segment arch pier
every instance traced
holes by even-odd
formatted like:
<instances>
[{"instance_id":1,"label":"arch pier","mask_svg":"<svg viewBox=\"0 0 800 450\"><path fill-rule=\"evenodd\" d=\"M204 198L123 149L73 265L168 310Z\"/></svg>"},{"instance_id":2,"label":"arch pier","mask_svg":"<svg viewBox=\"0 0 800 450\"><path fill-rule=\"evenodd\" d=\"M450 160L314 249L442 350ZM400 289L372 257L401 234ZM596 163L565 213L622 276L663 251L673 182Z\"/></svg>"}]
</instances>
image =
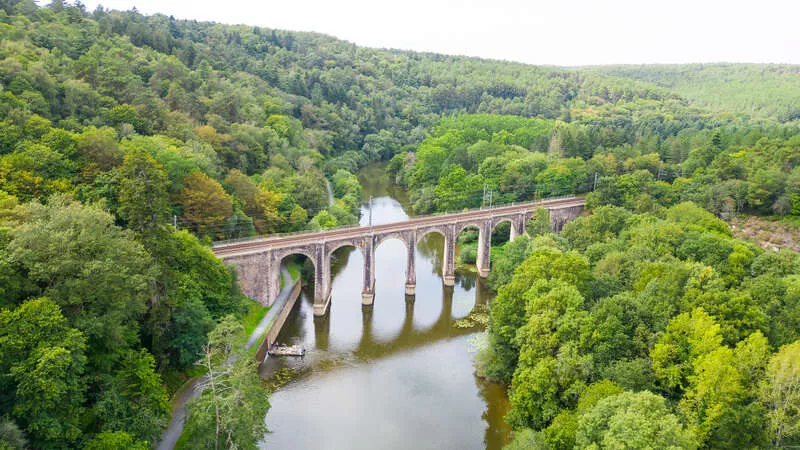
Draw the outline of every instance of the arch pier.
<instances>
[{"instance_id":1,"label":"arch pier","mask_svg":"<svg viewBox=\"0 0 800 450\"><path fill-rule=\"evenodd\" d=\"M525 225L538 206L550 210L552 229L558 233L566 222L578 216L583 209L584 198L573 197L565 199L534 202L502 207L412 219L404 222L367 227L359 227L261 239L215 246L213 250L217 256L237 267L243 292L265 306L271 305L280 291L280 263L286 256L298 254L307 256L314 266L314 314L318 316L327 314L331 296L331 255L338 249L345 246L355 247L362 252L364 262L362 292L362 304L371 305L374 301L375 277L375 250L385 239L396 238L405 244L407 256L405 291L407 295L414 295L416 286L415 267L416 244L429 233L438 233L444 236L444 246L442 266L442 278L444 286L453 286L455 282L455 249L457 235L467 227L475 227L479 230L477 264L479 277L488 277L490 269L491 235L496 226L503 222L510 222L510 240L525 233Z\"/></svg>"}]
</instances>

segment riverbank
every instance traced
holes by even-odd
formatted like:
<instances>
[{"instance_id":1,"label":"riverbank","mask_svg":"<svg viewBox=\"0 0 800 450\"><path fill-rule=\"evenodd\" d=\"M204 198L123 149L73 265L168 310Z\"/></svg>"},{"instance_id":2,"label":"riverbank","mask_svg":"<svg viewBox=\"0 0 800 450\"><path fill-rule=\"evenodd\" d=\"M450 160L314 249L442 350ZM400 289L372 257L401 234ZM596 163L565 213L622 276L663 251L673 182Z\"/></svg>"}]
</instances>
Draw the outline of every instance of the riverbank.
<instances>
[{"instance_id":1,"label":"riverbank","mask_svg":"<svg viewBox=\"0 0 800 450\"><path fill-rule=\"evenodd\" d=\"M172 399L172 416L167 429L163 434L155 449L160 450L172 450L178 441L183 430L183 425L186 415L185 407L188 402L200 395L202 391L201 387L205 375L188 380L176 393ZM254 308L255 311L263 311L264 315L250 333L244 347L248 355L255 356L257 348L255 344L264 339L271 329L272 325L276 323L276 317L284 309L283 307L292 296L294 291L294 300L299 292L300 277L294 278L287 268L282 265L281 270L281 277L295 282L287 284L271 307L265 308Z\"/></svg>"}]
</instances>

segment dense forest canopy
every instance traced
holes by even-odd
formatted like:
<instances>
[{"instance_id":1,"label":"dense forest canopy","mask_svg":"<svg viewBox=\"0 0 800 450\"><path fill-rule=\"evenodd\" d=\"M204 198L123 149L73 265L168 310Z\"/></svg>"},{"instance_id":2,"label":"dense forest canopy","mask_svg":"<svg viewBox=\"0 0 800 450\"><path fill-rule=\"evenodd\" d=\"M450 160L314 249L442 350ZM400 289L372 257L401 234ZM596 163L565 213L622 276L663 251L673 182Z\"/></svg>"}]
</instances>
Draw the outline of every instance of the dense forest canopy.
<instances>
[{"instance_id":1,"label":"dense forest canopy","mask_svg":"<svg viewBox=\"0 0 800 450\"><path fill-rule=\"evenodd\" d=\"M131 11L85 10L81 4L57 0L42 8L30 0L1 0L0 5L0 407L1 448L145 448L157 440L170 415L168 399L202 356L206 369L259 403L251 405L204 394L191 411L222 403L235 419L221 424L201 414L190 417L185 447L208 443L211 428L224 429L245 448L256 445L268 403L248 362L222 369L242 331L238 322L254 305L239 290L235 272L214 257L207 244L214 240L357 224L362 190L353 172L370 162L384 160L395 180L410 191L414 210L419 213L478 207L490 198L494 204L568 194L585 194L593 215L566 228L564 236L514 241L494 263L491 282L500 293L492 317L488 375L511 383L512 421L523 440L587 444L616 437L597 434L627 409L651 412L630 433L647 430L679 447L705 446L753 429L751 445L796 440L797 410L777 407L775 373L796 373L797 263L795 254L766 252L733 238L722 219L743 213L800 217L800 142L796 67L758 65L568 69L396 50L366 49L325 35L181 20ZM706 401L711 365L722 367L732 390ZM546 374L564 369L558 386L542 384ZM709 343L695 350L692 334L700 329ZM330 205L325 182L329 180L335 199ZM550 397L531 394L542 388Z\"/></svg>"},{"instance_id":2,"label":"dense forest canopy","mask_svg":"<svg viewBox=\"0 0 800 450\"><path fill-rule=\"evenodd\" d=\"M479 370L487 376L510 383L511 410L507 419L518 431L511 448L621 448L701 448L741 448L790 447L800 442L800 398L796 388L800 375L800 257L796 252L763 250L750 243L733 238L727 224L691 202L650 213L635 214L616 206L596 207L591 215L567 224L559 237L545 233L533 238L523 236L507 244L502 256L495 262L489 283L499 291L490 313L489 344L478 357Z\"/></svg>"},{"instance_id":3,"label":"dense forest canopy","mask_svg":"<svg viewBox=\"0 0 800 450\"><path fill-rule=\"evenodd\" d=\"M677 93L698 105L721 111L736 111L761 119L773 118L783 122L796 121L800 118L800 68L796 65L764 64L687 64L683 65L613 66L592 67L587 69L601 73L651 83Z\"/></svg>"}]
</instances>

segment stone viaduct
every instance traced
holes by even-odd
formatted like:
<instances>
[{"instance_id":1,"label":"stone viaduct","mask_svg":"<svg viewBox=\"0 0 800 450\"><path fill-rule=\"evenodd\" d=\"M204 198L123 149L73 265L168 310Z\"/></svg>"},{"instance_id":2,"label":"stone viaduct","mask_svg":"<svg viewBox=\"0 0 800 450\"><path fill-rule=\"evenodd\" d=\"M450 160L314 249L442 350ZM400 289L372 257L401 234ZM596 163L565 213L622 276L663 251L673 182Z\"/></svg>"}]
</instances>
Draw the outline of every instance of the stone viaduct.
<instances>
[{"instance_id":1,"label":"stone viaduct","mask_svg":"<svg viewBox=\"0 0 800 450\"><path fill-rule=\"evenodd\" d=\"M330 301L331 271L330 259L333 252L347 245L361 250L364 260L362 292L362 304L371 305L374 299L375 249L385 240L395 238L404 242L407 255L405 294L415 294L415 260L416 244L428 233L438 233L444 236L442 275L443 283L448 286L454 285L455 253L456 238L466 227L476 227L479 232L476 266L480 277L488 276L490 268L491 233L499 223L510 222L510 240L526 232L525 225L538 206L549 210L552 229L558 233L565 223L581 214L586 200L580 196L515 204L456 213L413 218L407 221L381 225L356 227L273 237L217 245L212 249L218 257L237 266L243 292L265 306L271 305L280 290L280 268L282 260L289 255L305 255L314 264L314 315L326 315Z\"/></svg>"}]
</instances>

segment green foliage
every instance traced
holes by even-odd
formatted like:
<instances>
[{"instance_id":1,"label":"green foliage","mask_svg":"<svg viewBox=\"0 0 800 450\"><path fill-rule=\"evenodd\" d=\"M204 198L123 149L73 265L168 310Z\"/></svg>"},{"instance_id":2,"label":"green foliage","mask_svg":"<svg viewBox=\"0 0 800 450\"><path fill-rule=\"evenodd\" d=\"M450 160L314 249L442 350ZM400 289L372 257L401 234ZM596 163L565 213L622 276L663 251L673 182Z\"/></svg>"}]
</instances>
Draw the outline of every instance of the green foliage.
<instances>
[{"instance_id":1,"label":"green foliage","mask_svg":"<svg viewBox=\"0 0 800 450\"><path fill-rule=\"evenodd\" d=\"M477 257L477 247L473 246L466 247L461 247L460 252L458 258L459 263L464 264L475 264Z\"/></svg>"},{"instance_id":2,"label":"green foliage","mask_svg":"<svg viewBox=\"0 0 800 450\"><path fill-rule=\"evenodd\" d=\"M646 391L638 393L622 393L602 399L589 411L579 417L576 432L576 446L580 448L610 449L615 448L644 449L695 449L698 445L689 432L680 423L677 416L670 413L663 398Z\"/></svg>"},{"instance_id":3,"label":"green foliage","mask_svg":"<svg viewBox=\"0 0 800 450\"><path fill-rule=\"evenodd\" d=\"M93 408L94 415L100 424L102 430L126 432L140 440L151 443L156 442L167 423L171 409L167 394L160 377L155 370L155 359L145 349L139 351L129 350L122 356L118 368L105 385L105 389L99 397Z\"/></svg>"},{"instance_id":4,"label":"green foliage","mask_svg":"<svg viewBox=\"0 0 800 450\"><path fill-rule=\"evenodd\" d=\"M798 259L787 252L771 253L732 239L724 219L740 213L799 215L800 161L794 69L786 66L737 65L678 66L566 70L468 58L360 48L323 35L208 23L100 9L90 14L80 4L40 7L28 1L2 4L0 60L0 316L16 318L0 330L3 340L0 414L14 418L33 447L132 447L151 444L166 420L160 374L180 374L196 361L216 320L244 309L234 274L188 231L216 239L357 224L362 192L353 173L370 161L388 160L391 178L407 188L416 213L531 200L544 196L586 192L591 215L568 224L559 238L547 236L550 227L540 210L527 229L539 237L515 239L494 259L490 285L499 292L491 314L487 373L512 384L515 424L549 430L518 434L528 445L569 447L581 418L574 411L589 383L608 377L627 390L659 389L671 398L702 446L760 446L763 410L769 411L773 444L793 410L777 423L771 400L753 398L754 385L765 385L769 352L800 338ZM244 447L259 437L244 430L263 422L263 402L224 426ZM252 369L234 366L225 376L257 399ZM40 320L27 309L39 303L54 337L20 326ZM714 328L712 345L698 354L695 331ZM336 199L330 206L323 177L331 178ZM207 436L205 425L196 425L197 436ZM182 231L171 230L173 215Z\"/></svg>"},{"instance_id":5,"label":"green foliage","mask_svg":"<svg viewBox=\"0 0 800 450\"><path fill-rule=\"evenodd\" d=\"M150 238L161 227L168 221L170 206L167 192L165 188L167 177L161 166L151 157L142 150L134 150L127 154L119 171L120 184L119 189L119 215L128 222L127 227L139 233L144 237Z\"/></svg>"},{"instance_id":6,"label":"green foliage","mask_svg":"<svg viewBox=\"0 0 800 450\"><path fill-rule=\"evenodd\" d=\"M766 404L770 430L770 438L775 446L791 445L800 442L800 392L797 388L800 378L800 340L782 347L771 358L767 367L767 372L761 388L761 399Z\"/></svg>"},{"instance_id":7,"label":"green foliage","mask_svg":"<svg viewBox=\"0 0 800 450\"><path fill-rule=\"evenodd\" d=\"M794 260L790 255L766 252L733 238L726 224L693 204L683 204L661 211L661 215L635 214L618 207L602 206L566 225L558 240L549 237L523 238L508 244L505 252L494 264L492 269L513 270L513 276L492 275L502 282L490 313L489 346L481 357L482 372L510 382L508 421L517 429L532 429L534 440L550 448L615 448L622 443L631 448L763 448L792 426L769 424L770 412L780 410L770 399L777 392L771 388L768 362L777 343L791 342L797 336L790 330L796 319ZM793 411L778 419L791 422ZM577 249L565 252L558 247Z\"/></svg>"},{"instance_id":8,"label":"green foliage","mask_svg":"<svg viewBox=\"0 0 800 450\"><path fill-rule=\"evenodd\" d=\"M11 412L23 427L32 444L37 447L48 447L61 444L74 444L81 435L81 420L85 413L83 404L87 388L87 382L84 377L87 362L85 337L78 329L71 328L58 305L48 299L36 299L24 303L14 310L0 310L0 345L3 349L0 359L0 369L5 375L2 380L2 396L8 403L4 412Z\"/></svg>"},{"instance_id":9,"label":"green foliage","mask_svg":"<svg viewBox=\"0 0 800 450\"><path fill-rule=\"evenodd\" d=\"M534 209L531 219L526 223L526 230L529 235L534 236L550 233L552 229L549 212L546 208L538 207Z\"/></svg>"},{"instance_id":10,"label":"green foliage","mask_svg":"<svg viewBox=\"0 0 800 450\"><path fill-rule=\"evenodd\" d=\"M334 228L338 226L339 224L336 218L331 213L326 210L323 210L314 217L309 223L309 229L317 231L320 230Z\"/></svg>"},{"instance_id":11,"label":"green foliage","mask_svg":"<svg viewBox=\"0 0 800 450\"><path fill-rule=\"evenodd\" d=\"M501 287L493 304L490 325L491 337L496 358L487 370L490 377L507 381L511 379L519 354L519 343L516 339L517 330L526 323L526 305L528 297L542 293L549 287L548 281L571 283L578 285L578 294L586 288L589 277L588 264L581 256L573 253L563 253L551 247L543 247L535 250L516 270L510 283Z\"/></svg>"},{"instance_id":12,"label":"green foliage","mask_svg":"<svg viewBox=\"0 0 800 450\"><path fill-rule=\"evenodd\" d=\"M191 229L199 234L212 234L219 233L220 227L224 226L225 219L233 214L233 203L231 197L227 194L219 183L200 172L195 172L183 179L184 188L180 198L186 220L191 224Z\"/></svg>"},{"instance_id":13,"label":"green foliage","mask_svg":"<svg viewBox=\"0 0 800 450\"><path fill-rule=\"evenodd\" d=\"M796 101L796 83L800 75L796 66L771 64L750 64L746 65L724 64L687 64L681 65L625 66L609 66L591 69L600 72L655 84L672 90L701 105L720 110L738 111L758 117L775 117L782 121L790 121L798 118L799 107ZM725 82L719 82L724 77Z\"/></svg>"},{"instance_id":14,"label":"green foliage","mask_svg":"<svg viewBox=\"0 0 800 450\"><path fill-rule=\"evenodd\" d=\"M146 450L150 448L145 441L136 441L134 437L127 433L123 432L103 432L98 434L93 438L87 442L84 448L87 450L114 450L124 448L134 450Z\"/></svg>"},{"instance_id":15,"label":"green foliage","mask_svg":"<svg viewBox=\"0 0 800 450\"><path fill-rule=\"evenodd\" d=\"M22 431L15 423L7 418L0 419L0 447L4 450L24 450L27 446L27 441Z\"/></svg>"},{"instance_id":16,"label":"green foliage","mask_svg":"<svg viewBox=\"0 0 800 450\"><path fill-rule=\"evenodd\" d=\"M262 387L254 359L237 350L245 337L243 328L231 315L222 320L215 330L209 334L209 343L204 348L204 358L200 363L207 371L204 380L204 389L201 395L187 404L187 415L184 433L178 444L177 448L233 448L254 449L267 431L264 418L270 406L268 392Z\"/></svg>"},{"instance_id":17,"label":"green foliage","mask_svg":"<svg viewBox=\"0 0 800 450\"><path fill-rule=\"evenodd\" d=\"M703 309L699 308L691 312L682 314L674 318L668 325L665 333L655 345L651 354L655 376L667 390L683 391L687 386L688 382L694 371L693 361L707 355L720 348L722 343L722 337L719 325Z\"/></svg>"},{"instance_id":18,"label":"green foliage","mask_svg":"<svg viewBox=\"0 0 800 450\"><path fill-rule=\"evenodd\" d=\"M514 432L512 442L503 448L505 450L544 450L550 448L544 438L543 433L535 431L531 429L523 429Z\"/></svg>"},{"instance_id":19,"label":"green foliage","mask_svg":"<svg viewBox=\"0 0 800 450\"><path fill-rule=\"evenodd\" d=\"M116 227L112 216L96 207L85 206L60 198L52 198L47 206L31 204L26 209L27 221L12 232L13 239L8 243L8 255L31 284L32 296L45 296L60 306L71 325L80 330L88 340L91 365L106 369L112 365L117 352L133 344L137 339L138 321L146 311L150 258L141 245L134 240L132 233Z\"/></svg>"},{"instance_id":20,"label":"green foliage","mask_svg":"<svg viewBox=\"0 0 800 450\"><path fill-rule=\"evenodd\" d=\"M1 338L4 350L0 363L8 376L0 384L0 413L13 415L35 447L73 446L94 441L93 433L108 432L101 440L109 447L132 438L131 445L150 445L159 437L169 418L170 406L160 373L188 367L196 361L215 318L240 311L242 299L234 274L189 232L175 232L159 221L158 205L164 194L159 167L144 153L131 153L122 168L122 211L136 233L116 227L114 217L96 206L85 206L64 197L52 197L46 206L34 202L19 207L14 197L3 197L2 238L0 242L0 260L3 266L3 301Z\"/></svg>"}]
</instances>

